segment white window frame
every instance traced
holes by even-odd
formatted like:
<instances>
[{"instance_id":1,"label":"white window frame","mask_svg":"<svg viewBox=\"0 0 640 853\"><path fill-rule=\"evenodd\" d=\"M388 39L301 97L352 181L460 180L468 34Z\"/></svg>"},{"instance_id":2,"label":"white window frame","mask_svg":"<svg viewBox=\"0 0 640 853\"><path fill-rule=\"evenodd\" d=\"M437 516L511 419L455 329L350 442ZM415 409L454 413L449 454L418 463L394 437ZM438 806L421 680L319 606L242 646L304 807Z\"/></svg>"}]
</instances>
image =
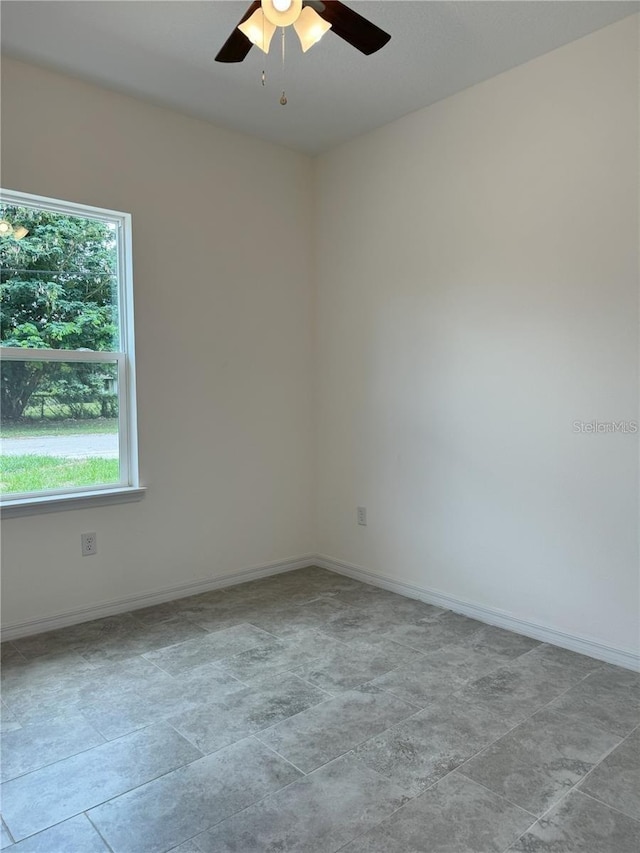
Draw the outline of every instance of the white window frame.
<instances>
[{"instance_id":1,"label":"white window frame","mask_svg":"<svg viewBox=\"0 0 640 853\"><path fill-rule=\"evenodd\" d=\"M3 517L48 511L83 507L89 504L98 505L139 499L145 493L139 481L137 433L133 282L132 247L132 220L130 214L16 191L0 189L0 201L7 204L46 210L115 224L117 231L118 261L119 351L66 350L62 349L35 349L16 347L0 347L0 356L3 360L96 363L116 363L118 374L118 435L120 479L118 483L2 495L0 502Z\"/></svg>"}]
</instances>

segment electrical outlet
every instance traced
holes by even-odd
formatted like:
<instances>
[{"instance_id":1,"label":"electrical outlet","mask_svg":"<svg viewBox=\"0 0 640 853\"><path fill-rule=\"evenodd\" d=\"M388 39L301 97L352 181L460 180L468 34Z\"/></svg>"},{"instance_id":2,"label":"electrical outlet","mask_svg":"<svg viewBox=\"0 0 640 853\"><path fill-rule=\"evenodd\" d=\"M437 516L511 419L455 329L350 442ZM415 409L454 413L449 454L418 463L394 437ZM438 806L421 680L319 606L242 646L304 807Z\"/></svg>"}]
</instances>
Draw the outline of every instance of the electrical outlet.
<instances>
[{"instance_id":1,"label":"electrical outlet","mask_svg":"<svg viewBox=\"0 0 640 853\"><path fill-rule=\"evenodd\" d=\"M89 556L97 554L97 536L95 532L90 532L81 534L81 544L82 556Z\"/></svg>"},{"instance_id":2,"label":"electrical outlet","mask_svg":"<svg viewBox=\"0 0 640 853\"><path fill-rule=\"evenodd\" d=\"M365 526L367 525L367 512L366 507L359 506L357 509L357 521L358 525Z\"/></svg>"}]
</instances>

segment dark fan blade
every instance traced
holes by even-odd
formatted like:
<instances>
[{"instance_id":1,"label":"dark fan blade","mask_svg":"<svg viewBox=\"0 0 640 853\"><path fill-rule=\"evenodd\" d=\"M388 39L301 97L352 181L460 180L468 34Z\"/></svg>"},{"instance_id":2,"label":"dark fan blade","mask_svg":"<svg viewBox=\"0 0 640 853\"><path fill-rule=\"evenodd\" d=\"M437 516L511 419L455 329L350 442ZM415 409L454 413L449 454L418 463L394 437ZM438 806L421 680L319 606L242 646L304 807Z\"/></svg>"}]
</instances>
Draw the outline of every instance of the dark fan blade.
<instances>
[{"instance_id":1,"label":"dark fan blade","mask_svg":"<svg viewBox=\"0 0 640 853\"><path fill-rule=\"evenodd\" d=\"M243 61L253 46L252 42L236 27L231 34L215 58L215 61L228 63L239 62ZM260 6L260 0L255 0L238 23L238 26L248 19Z\"/></svg>"},{"instance_id":2,"label":"dark fan blade","mask_svg":"<svg viewBox=\"0 0 640 853\"><path fill-rule=\"evenodd\" d=\"M322 2L310 2L304 5L311 5L324 20L331 24L333 32L363 53L369 55L379 50L391 39L390 35L360 15L337 0L322 0Z\"/></svg>"}]
</instances>

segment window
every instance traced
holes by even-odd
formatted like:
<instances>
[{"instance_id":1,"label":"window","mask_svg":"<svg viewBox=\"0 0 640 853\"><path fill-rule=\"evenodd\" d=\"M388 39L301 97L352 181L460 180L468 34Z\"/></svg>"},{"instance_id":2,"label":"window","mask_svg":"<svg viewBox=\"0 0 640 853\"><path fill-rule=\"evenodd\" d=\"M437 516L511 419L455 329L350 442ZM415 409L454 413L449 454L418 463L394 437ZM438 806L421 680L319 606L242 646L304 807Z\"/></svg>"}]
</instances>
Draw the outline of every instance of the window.
<instances>
[{"instance_id":1,"label":"window","mask_svg":"<svg viewBox=\"0 0 640 853\"><path fill-rule=\"evenodd\" d=\"M0 190L0 437L2 441L0 476L3 507L57 508L88 500L107 502L139 496L137 460L131 259L131 217L127 214Z\"/></svg>"}]
</instances>

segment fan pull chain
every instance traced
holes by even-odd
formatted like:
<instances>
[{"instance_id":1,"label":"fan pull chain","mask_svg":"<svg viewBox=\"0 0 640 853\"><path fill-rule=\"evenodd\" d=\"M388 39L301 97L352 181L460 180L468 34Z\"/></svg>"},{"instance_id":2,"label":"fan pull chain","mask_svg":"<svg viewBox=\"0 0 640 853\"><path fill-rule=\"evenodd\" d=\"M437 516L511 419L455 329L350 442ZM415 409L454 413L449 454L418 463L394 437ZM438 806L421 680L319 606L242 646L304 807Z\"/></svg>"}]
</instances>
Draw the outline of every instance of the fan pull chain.
<instances>
[{"instance_id":1,"label":"fan pull chain","mask_svg":"<svg viewBox=\"0 0 640 853\"><path fill-rule=\"evenodd\" d=\"M264 46L265 40L265 19L263 14L262 19L262 26L263 44ZM265 87L266 81L266 75L264 67L261 76L261 83L263 87Z\"/></svg>"},{"instance_id":2,"label":"fan pull chain","mask_svg":"<svg viewBox=\"0 0 640 853\"><path fill-rule=\"evenodd\" d=\"M282 70L283 82L284 80L285 58L285 29L283 26L282 31ZM287 98L284 87L280 99L280 104L284 106L287 104Z\"/></svg>"}]
</instances>

